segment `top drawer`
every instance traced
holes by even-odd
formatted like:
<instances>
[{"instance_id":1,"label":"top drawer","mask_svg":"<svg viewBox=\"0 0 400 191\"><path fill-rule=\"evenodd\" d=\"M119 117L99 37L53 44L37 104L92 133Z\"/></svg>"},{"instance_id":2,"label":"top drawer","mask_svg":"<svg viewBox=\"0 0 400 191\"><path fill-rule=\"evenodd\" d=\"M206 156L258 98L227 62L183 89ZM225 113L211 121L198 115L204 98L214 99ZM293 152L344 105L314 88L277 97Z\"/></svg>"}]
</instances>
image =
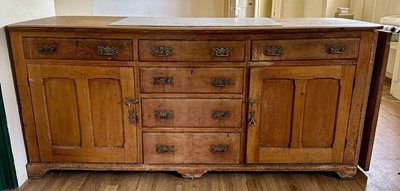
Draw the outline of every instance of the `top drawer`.
<instances>
[{"instance_id":1,"label":"top drawer","mask_svg":"<svg viewBox=\"0 0 400 191\"><path fill-rule=\"evenodd\" d=\"M139 60L142 61L244 61L245 47L245 41L198 41L164 40L139 40Z\"/></svg>"},{"instance_id":2,"label":"top drawer","mask_svg":"<svg viewBox=\"0 0 400 191\"><path fill-rule=\"evenodd\" d=\"M78 39L56 38L23 38L25 58L30 59L70 59L93 60L115 60L126 61L133 60L132 40L120 39Z\"/></svg>"},{"instance_id":3,"label":"top drawer","mask_svg":"<svg viewBox=\"0 0 400 191\"><path fill-rule=\"evenodd\" d=\"M331 39L311 39L289 40L257 40L252 42L252 61L260 61L283 60L300 60L323 59L354 59L358 57L360 39L356 38L333 38Z\"/></svg>"}]
</instances>

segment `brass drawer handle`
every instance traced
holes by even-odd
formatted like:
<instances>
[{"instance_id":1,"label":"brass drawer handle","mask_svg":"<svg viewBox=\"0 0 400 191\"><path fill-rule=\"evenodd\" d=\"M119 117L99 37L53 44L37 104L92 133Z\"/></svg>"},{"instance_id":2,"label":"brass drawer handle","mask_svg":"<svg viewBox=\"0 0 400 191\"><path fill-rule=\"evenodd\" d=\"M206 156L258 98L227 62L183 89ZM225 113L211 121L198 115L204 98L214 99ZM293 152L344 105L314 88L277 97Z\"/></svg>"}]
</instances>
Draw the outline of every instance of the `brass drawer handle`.
<instances>
[{"instance_id":1,"label":"brass drawer handle","mask_svg":"<svg viewBox=\"0 0 400 191\"><path fill-rule=\"evenodd\" d=\"M211 113L212 119L217 119L221 120L226 119L230 117L230 111L212 111Z\"/></svg>"},{"instance_id":2,"label":"brass drawer handle","mask_svg":"<svg viewBox=\"0 0 400 191\"><path fill-rule=\"evenodd\" d=\"M173 80L175 78L171 77L153 77L153 85L172 85L174 83Z\"/></svg>"},{"instance_id":3,"label":"brass drawer handle","mask_svg":"<svg viewBox=\"0 0 400 191\"><path fill-rule=\"evenodd\" d=\"M224 153L229 152L230 148L229 145L221 144L217 145L211 145L210 148L210 152L215 153L213 154L218 153Z\"/></svg>"},{"instance_id":4,"label":"brass drawer handle","mask_svg":"<svg viewBox=\"0 0 400 191\"><path fill-rule=\"evenodd\" d=\"M154 111L155 115L155 118L158 119L170 119L174 118L174 112L172 111L168 111L156 110Z\"/></svg>"},{"instance_id":5,"label":"brass drawer handle","mask_svg":"<svg viewBox=\"0 0 400 191\"><path fill-rule=\"evenodd\" d=\"M336 44L332 45L326 45L326 49L325 49L327 53L332 54L341 54L345 52L347 47L345 46L347 45L339 44Z\"/></svg>"},{"instance_id":6,"label":"brass drawer handle","mask_svg":"<svg viewBox=\"0 0 400 191\"><path fill-rule=\"evenodd\" d=\"M228 86L232 83L230 83L231 79L229 78L222 78L214 77L212 78L211 79L211 85L215 87L223 87Z\"/></svg>"},{"instance_id":7,"label":"brass drawer handle","mask_svg":"<svg viewBox=\"0 0 400 191\"><path fill-rule=\"evenodd\" d=\"M212 56L219 57L228 57L232 55L232 53L233 55L232 48L223 48L213 47L212 50Z\"/></svg>"},{"instance_id":8,"label":"brass drawer handle","mask_svg":"<svg viewBox=\"0 0 400 191\"><path fill-rule=\"evenodd\" d=\"M284 54L284 50L282 46L265 46L263 51L263 54L266 56L278 56Z\"/></svg>"},{"instance_id":9,"label":"brass drawer handle","mask_svg":"<svg viewBox=\"0 0 400 191\"><path fill-rule=\"evenodd\" d=\"M166 47L161 46L157 47L153 47L152 55L155 56L162 57L171 56L172 54L173 49L170 47Z\"/></svg>"},{"instance_id":10,"label":"brass drawer handle","mask_svg":"<svg viewBox=\"0 0 400 191\"><path fill-rule=\"evenodd\" d=\"M166 145L161 145L157 144L156 147L156 152L159 153L166 153L175 152L175 148L173 144L172 146Z\"/></svg>"},{"instance_id":11,"label":"brass drawer handle","mask_svg":"<svg viewBox=\"0 0 400 191\"><path fill-rule=\"evenodd\" d=\"M57 52L57 45L42 45L38 46L37 50L39 53L46 54L52 54Z\"/></svg>"},{"instance_id":12,"label":"brass drawer handle","mask_svg":"<svg viewBox=\"0 0 400 191\"><path fill-rule=\"evenodd\" d=\"M107 45L103 46L97 46L97 53L100 55L110 56L114 55L118 53L118 47L116 46L112 46Z\"/></svg>"}]
</instances>

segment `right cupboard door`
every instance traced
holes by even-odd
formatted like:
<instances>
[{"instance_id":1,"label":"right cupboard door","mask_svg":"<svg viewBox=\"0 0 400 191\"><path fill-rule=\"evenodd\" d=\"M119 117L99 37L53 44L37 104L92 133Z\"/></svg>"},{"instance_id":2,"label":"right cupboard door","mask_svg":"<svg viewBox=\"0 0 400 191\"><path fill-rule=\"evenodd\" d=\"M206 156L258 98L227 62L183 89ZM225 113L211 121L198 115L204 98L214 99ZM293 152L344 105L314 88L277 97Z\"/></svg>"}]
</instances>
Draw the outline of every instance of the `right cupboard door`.
<instances>
[{"instance_id":1,"label":"right cupboard door","mask_svg":"<svg viewBox=\"0 0 400 191\"><path fill-rule=\"evenodd\" d=\"M343 157L353 84L355 66L337 65L339 66L301 66L279 67L265 67L251 68L250 90L249 96L247 151L247 163L341 163Z\"/></svg>"}]
</instances>

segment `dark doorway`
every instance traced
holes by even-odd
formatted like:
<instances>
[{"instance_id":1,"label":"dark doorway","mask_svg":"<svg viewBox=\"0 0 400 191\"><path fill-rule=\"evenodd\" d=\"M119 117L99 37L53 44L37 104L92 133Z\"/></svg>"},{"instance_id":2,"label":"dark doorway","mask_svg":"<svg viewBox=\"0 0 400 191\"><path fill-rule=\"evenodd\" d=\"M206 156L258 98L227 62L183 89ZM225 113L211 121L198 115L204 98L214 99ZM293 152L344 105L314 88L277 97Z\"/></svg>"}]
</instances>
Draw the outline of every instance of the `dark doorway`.
<instances>
[{"instance_id":1,"label":"dark doorway","mask_svg":"<svg viewBox=\"0 0 400 191\"><path fill-rule=\"evenodd\" d=\"M1 92L1 85L0 87L0 190L10 189L14 189L18 186L17 181L15 170L14 162L11 149L10 140L8 132L6 117L5 113L4 104Z\"/></svg>"}]
</instances>

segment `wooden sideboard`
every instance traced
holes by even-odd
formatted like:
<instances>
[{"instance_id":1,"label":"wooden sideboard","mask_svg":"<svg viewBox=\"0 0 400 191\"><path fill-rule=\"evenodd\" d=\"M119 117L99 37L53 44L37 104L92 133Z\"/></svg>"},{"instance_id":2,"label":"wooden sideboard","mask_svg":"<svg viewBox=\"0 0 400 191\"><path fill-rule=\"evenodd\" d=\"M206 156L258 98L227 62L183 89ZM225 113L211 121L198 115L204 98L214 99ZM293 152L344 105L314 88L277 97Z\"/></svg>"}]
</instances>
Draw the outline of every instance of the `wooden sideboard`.
<instances>
[{"instance_id":1,"label":"wooden sideboard","mask_svg":"<svg viewBox=\"0 0 400 191\"><path fill-rule=\"evenodd\" d=\"M379 25L350 20L334 19L298 19L278 20L279 26L170 26L145 25L135 26L123 26L109 25L124 17L51 17L8 26L20 107L29 162L27 166L29 177L40 177L50 170L121 170L144 171L177 171L186 177L199 177L207 171L335 171L341 178L351 178L356 174L372 71ZM208 22L222 22L218 18Z\"/></svg>"}]
</instances>

